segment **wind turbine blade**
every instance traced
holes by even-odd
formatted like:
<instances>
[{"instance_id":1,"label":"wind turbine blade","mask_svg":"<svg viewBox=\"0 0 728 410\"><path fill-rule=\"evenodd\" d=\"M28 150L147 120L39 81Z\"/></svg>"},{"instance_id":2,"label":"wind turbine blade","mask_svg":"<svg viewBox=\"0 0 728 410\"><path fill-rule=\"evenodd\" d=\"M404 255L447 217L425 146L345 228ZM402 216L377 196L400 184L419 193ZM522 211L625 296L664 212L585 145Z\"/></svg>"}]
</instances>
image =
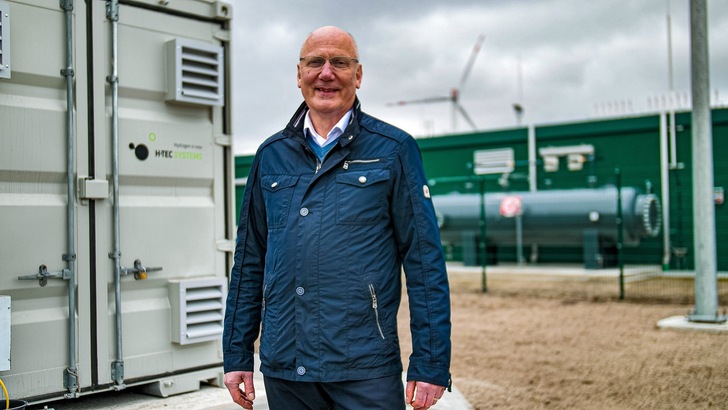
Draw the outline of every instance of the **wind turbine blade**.
<instances>
[{"instance_id":1,"label":"wind turbine blade","mask_svg":"<svg viewBox=\"0 0 728 410\"><path fill-rule=\"evenodd\" d=\"M458 110L466 120L471 126L473 130L477 130L477 127L473 121L462 106L458 103L456 106Z\"/></svg>"},{"instance_id":2,"label":"wind turbine blade","mask_svg":"<svg viewBox=\"0 0 728 410\"><path fill-rule=\"evenodd\" d=\"M402 101L386 104L389 106L400 106L414 104L429 103L446 101L450 101L452 97L433 97L429 98L421 99L416 100Z\"/></svg>"},{"instance_id":3,"label":"wind turbine blade","mask_svg":"<svg viewBox=\"0 0 728 410\"><path fill-rule=\"evenodd\" d=\"M485 39L485 37L482 33L478 38L467 63L463 74L461 78L460 83L458 89L462 90L462 88L468 77L474 64L476 58L480 50L482 44Z\"/></svg>"}]
</instances>

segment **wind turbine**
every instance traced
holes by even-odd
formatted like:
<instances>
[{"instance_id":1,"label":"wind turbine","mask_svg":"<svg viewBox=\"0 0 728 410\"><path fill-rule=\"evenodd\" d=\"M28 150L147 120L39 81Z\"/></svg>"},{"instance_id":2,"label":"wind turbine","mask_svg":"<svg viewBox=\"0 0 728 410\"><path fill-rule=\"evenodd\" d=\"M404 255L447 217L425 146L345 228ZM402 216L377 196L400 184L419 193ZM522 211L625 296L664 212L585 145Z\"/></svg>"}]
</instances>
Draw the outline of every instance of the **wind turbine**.
<instances>
[{"instance_id":1,"label":"wind turbine","mask_svg":"<svg viewBox=\"0 0 728 410\"><path fill-rule=\"evenodd\" d=\"M458 87L452 88L449 96L444 96L398 102L387 104L390 106L400 106L416 104L450 101L452 105L452 125L453 131L457 131L457 117L459 112L474 130L478 128L459 102L460 93L471 71L472 67L479 52L482 44L486 37L481 34L478 38L466 65L460 81Z\"/></svg>"}]
</instances>

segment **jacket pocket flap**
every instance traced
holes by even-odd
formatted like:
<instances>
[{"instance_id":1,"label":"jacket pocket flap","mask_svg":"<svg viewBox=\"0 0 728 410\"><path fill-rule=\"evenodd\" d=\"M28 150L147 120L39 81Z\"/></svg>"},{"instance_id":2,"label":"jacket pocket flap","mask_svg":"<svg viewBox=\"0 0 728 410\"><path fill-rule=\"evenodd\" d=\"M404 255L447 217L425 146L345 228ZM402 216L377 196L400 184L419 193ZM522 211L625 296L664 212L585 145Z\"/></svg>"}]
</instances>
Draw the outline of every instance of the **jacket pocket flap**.
<instances>
[{"instance_id":1,"label":"jacket pocket flap","mask_svg":"<svg viewBox=\"0 0 728 410\"><path fill-rule=\"evenodd\" d=\"M261 187L266 190L271 191L275 191L286 188L295 186L298 181L299 177L298 175L267 175L261 177Z\"/></svg>"},{"instance_id":2,"label":"jacket pocket flap","mask_svg":"<svg viewBox=\"0 0 728 410\"><path fill-rule=\"evenodd\" d=\"M380 182L390 180L390 173L388 169L375 169L373 170L366 170L342 173L337 175L337 183L342 183L360 187L366 187Z\"/></svg>"}]
</instances>

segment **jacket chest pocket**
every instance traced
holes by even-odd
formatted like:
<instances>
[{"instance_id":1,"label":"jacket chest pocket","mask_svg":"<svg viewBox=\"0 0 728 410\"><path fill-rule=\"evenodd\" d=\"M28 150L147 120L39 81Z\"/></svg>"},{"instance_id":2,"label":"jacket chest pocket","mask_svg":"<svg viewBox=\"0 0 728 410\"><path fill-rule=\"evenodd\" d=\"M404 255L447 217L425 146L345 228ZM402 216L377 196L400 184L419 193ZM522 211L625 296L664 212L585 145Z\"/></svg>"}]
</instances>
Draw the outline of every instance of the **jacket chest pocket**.
<instances>
[{"instance_id":1,"label":"jacket chest pocket","mask_svg":"<svg viewBox=\"0 0 728 410\"><path fill-rule=\"evenodd\" d=\"M299 178L299 175L267 175L261 177L261 186L265 205L267 225L269 229L283 228L286 224L294 190Z\"/></svg>"},{"instance_id":2,"label":"jacket chest pocket","mask_svg":"<svg viewBox=\"0 0 728 410\"><path fill-rule=\"evenodd\" d=\"M340 224L365 224L384 219L388 214L388 198L390 174L389 169L369 169L341 173L336 175L337 192L336 222Z\"/></svg>"}]
</instances>

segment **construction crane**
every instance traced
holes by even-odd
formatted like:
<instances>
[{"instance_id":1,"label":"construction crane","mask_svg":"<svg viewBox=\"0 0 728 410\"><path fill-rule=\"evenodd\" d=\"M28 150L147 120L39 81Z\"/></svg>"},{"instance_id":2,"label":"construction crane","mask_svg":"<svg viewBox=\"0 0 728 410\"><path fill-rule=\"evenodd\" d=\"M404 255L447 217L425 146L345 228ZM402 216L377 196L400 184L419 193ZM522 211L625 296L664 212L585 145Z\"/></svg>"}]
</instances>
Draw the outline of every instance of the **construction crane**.
<instances>
[{"instance_id":1,"label":"construction crane","mask_svg":"<svg viewBox=\"0 0 728 410\"><path fill-rule=\"evenodd\" d=\"M462 105L459 102L459 98L466 81L468 78L485 37L482 33L477 40L465 68L458 86L451 89L450 96L442 96L413 100L403 101L387 104L390 106L400 106L418 104L439 102L446 101L450 101L452 109L452 127L453 131L457 131L457 122L458 112L475 131L477 127Z\"/></svg>"}]
</instances>

